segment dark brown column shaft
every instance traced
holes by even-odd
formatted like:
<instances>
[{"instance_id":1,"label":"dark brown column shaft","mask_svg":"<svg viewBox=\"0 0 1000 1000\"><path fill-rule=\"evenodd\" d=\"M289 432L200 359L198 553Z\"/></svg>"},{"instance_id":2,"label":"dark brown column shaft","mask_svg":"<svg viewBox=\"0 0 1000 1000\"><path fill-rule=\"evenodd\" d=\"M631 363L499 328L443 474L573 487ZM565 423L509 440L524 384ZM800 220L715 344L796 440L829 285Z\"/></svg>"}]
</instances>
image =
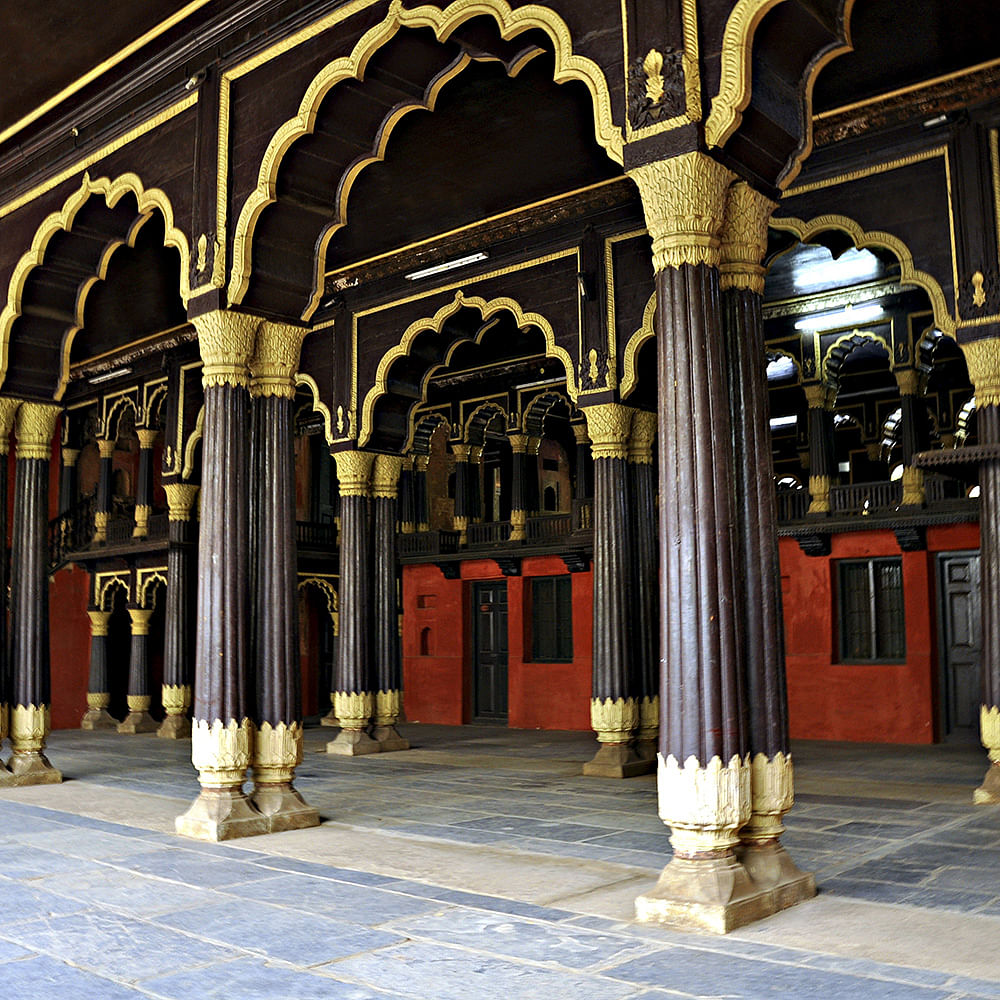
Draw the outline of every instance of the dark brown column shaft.
<instances>
[{"instance_id":1,"label":"dark brown column shaft","mask_svg":"<svg viewBox=\"0 0 1000 1000\"><path fill-rule=\"evenodd\" d=\"M573 430L576 442L576 452L574 490L574 499L583 500L593 498L593 464L589 439L586 424L573 424Z\"/></svg>"},{"instance_id":2,"label":"dark brown column shaft","mask_svg":"<svg viewBox=\"0 0 1000 1000\"><path fill-rule=\"evenodd\" d=\"M59 407L23 402L16 413L16 434L17 438L11 583L10 646L12 678L10 735L13 748L10 770L21 783L45 783L61 781L61 775L49 764L43 752L49 729L50 683L48 548L49 466L53 433L60 411Z\"/></svg>"},{"instance_id":3,"label":"dark brown column shaft","mask_svg":"<svg viewBox=\"0 0 1000 1000\"><path fill-rule=\"evenodd\" d=\"M630 628L632 669L639 712L638 740L645 745L639 751L644 755L655 756L659 722L659 630L658 543L656 497L656 468L653 462L653 447L658 415L644 411L636 411L633 417L628 453L631 539L629 544L631 568Z\"/></svg>"},{"instance_id":4,"label":"dark brown column shaft","mask_svg":"<svg viewBox=\"0 0 1000 1000\"><path fill-rule=\"evenodd\" d=\"M216 840L267 832L267 821L251 805L242 790L253 750L252 697L248 658L249 608L249 490L251 410L248 367L260 321L254 317L221 310L193 317L203 361L204 414L202 448L201 522L199 544L194 706L192 729L192 759L199 772L202 791L187 813L177 819L177 832L202 839Z\"/></svg>"},{"instance_id":5,"label":"dark brown column shaft","mask_svg":"<svg viewBox=\"0 0 1000 1000\"><path fill-rule=\"evenodd\" d=\"M469 454L469 507L471 520L475 523L481 523L483 516L482 481L482 446L471 446Z\"/></svg>"},{"instance_id":6,"label":"dark brown column shaft","mask_svg":"<svg viewBox=\"0 0 1000 1000\"><path fill-rule=\"evenodd\" d=\"M459 534L459 544L465 544L467 540L468 525L472 519L470 499L470 476L469 446L464 444L454 444L452 450L455 459L454 470L455 481L453 527Z\"/></svg>"},{"instance_id":7,"label":"dark brown column shaft","mask_svg":"<svg viewBox=\"0 0 1000 1000\"><path fill-rule=\"evenodd\" d=\"M529 436L523 461L524 469L525 508L530 516L537 515L541 508L539 457L540 438Z\"/></svg>"},{"instance_id":8,"label":"dark brown column shaft","mask_svg":"<svg viewBox=\"0 0 1000 1000\"><path fill-rule=\"evenodd\" d=\"M373 454L357 451L343 451L335 454L341 487L340 579L340 629L333 698L334 712L343 730L328 746L328 752L355 755L377 752L380 747L365 732L374 711L375 680L371 656L371 587L372 571L369 521L370 485Z\"/></svg>"},{"instance_id":9,"label":"dark brown column shaft","mask_svg":"<svg viewBox=\"0 0 1000 1000\"><path fill-rule=\"evenodd\" d=\"M974 791L974 801L978 804L1000 804L1000 459L991 458L981 462L979 473L980 495L980 572L982 631L982 699L980 725L981 740L988 753L990 764L982 785ZM994 335L962 345L975 392L979 445L995 447L1000 446L1000 336Z\"/></svg>"},{"instance_id":10,"label":"dark brown column shaft","mask_svg":"<svg viewBox=\"0 0 1000 1000\"><path fill-rule=\"evenodd\" d=\"M914 369L896 369L894 373L900 392L900 419L898 433L898 441L900 445L900 459L903 465L902 478L902 504L921 506L926 501L923 470L913 466L914 453L925 450L929 445L929 424L926 405L920 393L920 374Z\"/></svg>"},{"instance_id":11,"label":"dark brown column shaft","mask_svg":"<svg viewBox=\"0 0 1000 1000\"><path fill-rule=\"evenodd\" d=\"M8 636L8 584L10 577L10 563L8 543L9 467L10 437L19 400L7 397L0 397L0 745L9 732L9 716L12 680ZM0 765L0 776L5 769Z\"/></svg>"},{"instance_id":12,"label":"dark brown column shaft","mask_svg":"<svg viewBox=\"0 0 1000 1000\"><path fill-rule=\"evenodd\" d=\"M428 531L430 526L430 512L427 479L427 468L429 460L429 455L419 455L414 458L413 477L413 490L416 526L416 531Z\"/></svg>"},{"instance_id":13,"label":"dark brown column shaft","mask_svg":"<svg viewBox=\"0 0 1000 1000\"><path fill-rule=\"evenodd\" d=\"M809 490L811 499L809 514L828 514L830 510L830 488L836 482L838 473L835 463L833 414L828 405L829 400L826 386L819 382L804 386L808 404L809 456Z\"/></svg>"},{"instance_id":14,"label":"dark brown column shaft","mask_svg":"<svg viewBox=\"0 0 1000 1000\"><path fill-rule=\"evenodd\" d=\"M190 734L190 723L186 717L192 701L192 666L195 642L194 625L194 595L195 581L192 571L197 553L197 525L192 514L199 486L184 482L165 484L168 506L168 582L166 592L162 700L166 716L157 734L165 738L183 738Z\"/></svg>"},{"instance_id":15,"label":"dark brown column shaft","mask_svg":"<svg viewBox=\"0 0 1000 1000\"><path fill-rule=\"evenodd\" d=\"M108 524L111 515L112 501L112 468L115 443L113 439L98 439L100 460L95 507L95 527L94 542L106 542Z\"/></svg>"},{"instance_id":16,"label":"dark brown column shaft","mask_svg":"<svg viewBox=\"0 0 1000 1000\"><path fill-rule=\"evenodd\" d=\"M526 527L528 512L528 494L526 476L525 454L528 444L528 437L523 434L508 435L512 451L511 494L511 511L510 518L512 527L510 541L522 541L526 539Z\"/></svg>"},{"instance_id":17,"label":"dark brown column shaft","mask_svg":"<svg viewBox=\"0 0 1000 1000\"><path fill-rule=\"evenodd\" d=\"M414 484L413 455L404 457L399 486L399 506L400 530L404 533L411 533L415 530L416 522L416 517L414 499Z\"/></svg>"},{"instance_id":18,"label":"dark brown column shaft","mask_svg":"<svg viewBox=\"0 0 1000 1000\"><path fill-rule=\"evenodd\" d=\"M119 733L133 734L156 731L158 727L150 714L152 699L152 681L149 657L149 624L153 612L152 608L129 607L131 623L131 643L127 701L129 712L118 728Z\"/></svg>"},{"instance_id":19,"label":"dark brown column shaft","mask_svg":"<svg viewBox=\"0 0 1000 1000\"><path fill-rule=\"evenodd\" d=\"M87 709L81 720L81 729L88 730L117 728L119 721L111 717L108 711L110 704L110 682L107 657L107 636L111 613L95 605L88 609L88 614L91 624L90 659L87 698Z\"/></svg>"},{"instance_id":20,"label":"dark brown column shaft","mask_svg":"<svg viewBox=\"0 0 1000 1000\"><path fill-rule=\"evenodd\" d=\"M735 450L736 542L736 604L741 613L749 711L749 748L753 756L761 752L768 758L788 753L787 700L785 685L783 624L776 529L777 522L766 381L766 364L760 294L748 288L732 287L723 292L723 312L728 360L732 430Z\"/></svg>"},{"instance_id":21,"label":"dark brown column shaft","mask_svg":"<svg viewBox=\"0 0 1000 1000\"><path fill-rule=\"evenodd\" d=\"M148 533L148 524L152 511L153 485L153 447L159 431L149 428L140 428L137 432L140 444L138 476L136 498L134 537L145 537Z\"/></svg>"},{"instance_id":22,"label":"dark brown column shaft","mask_svg":"<svg viewBox=\"0 0 1000 1000\"><path fill-rule=\"evenodd\" d=\"M78 490L78 481L77 460L79 456L79 449L63 447L61 451L62 464L61 468L59 502L59 513L69 510L76 503Z\"/></svg>"}]
</instances>

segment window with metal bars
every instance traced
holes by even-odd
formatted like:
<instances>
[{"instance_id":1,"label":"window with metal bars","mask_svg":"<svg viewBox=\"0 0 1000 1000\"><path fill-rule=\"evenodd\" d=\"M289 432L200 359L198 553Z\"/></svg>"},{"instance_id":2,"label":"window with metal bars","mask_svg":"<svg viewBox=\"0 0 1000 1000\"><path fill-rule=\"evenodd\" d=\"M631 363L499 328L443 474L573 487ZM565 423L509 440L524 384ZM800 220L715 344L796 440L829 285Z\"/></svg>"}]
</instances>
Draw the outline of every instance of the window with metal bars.
<instances>
[{"instance_id":1,"label":"window with metal bars","mask_svg":"<svg viewBox=\"0 0 1000 1000\"><path fill-rule=\"evenodd\" d=\"M533 661L545 663L573 662L572 623L572 588L571 577L567 576L540 577L531 579L531 657Z\"/></svg>"},{"instance_id":2,"label":"window with metal bars","mask_svg":"<svg viewBox=\"0 0 1000 1000\"><path fill-rule=\"evenodd\" d=\"M902 562L900 558L887 557L862 560L839 561L838 566L838 609L840 662L855 663L900 662L905 661L905 621L903 597Z\"/></svg>"}]
</instances>

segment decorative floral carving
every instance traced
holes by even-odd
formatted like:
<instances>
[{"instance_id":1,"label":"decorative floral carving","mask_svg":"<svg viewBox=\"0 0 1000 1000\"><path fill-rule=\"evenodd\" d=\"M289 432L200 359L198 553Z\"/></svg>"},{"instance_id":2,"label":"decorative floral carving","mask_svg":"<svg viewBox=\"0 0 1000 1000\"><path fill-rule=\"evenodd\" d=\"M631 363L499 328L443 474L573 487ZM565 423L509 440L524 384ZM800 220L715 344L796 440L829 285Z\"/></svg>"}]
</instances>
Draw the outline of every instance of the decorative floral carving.
<instances>
[{"instance_id":1,"label":"decorative floral carving","mask_svg":"<svg viewBox=\"0 0 1000 1000\"><path fill-rule=\"evenodd\" d=\"M635 698L619 698L615 700L609 699L591 699L591 725L600 743L625 743L632 737L639 724L639 708Z\"/></svg>"},{"instance_id":2,"label":"decorative floral carving","mask_svg":"<svg viewBox=\"0 0 1000 1000\"><path fill-rule=\"evenodd\" d=\"M639 129L683 115L686 111L686 90L683 60L684 52L667 46L663 53L652 48L644 58L635 58L630 68L628 85L629 103L629 118L634 129Z\"/></svg>"}]
</instances>

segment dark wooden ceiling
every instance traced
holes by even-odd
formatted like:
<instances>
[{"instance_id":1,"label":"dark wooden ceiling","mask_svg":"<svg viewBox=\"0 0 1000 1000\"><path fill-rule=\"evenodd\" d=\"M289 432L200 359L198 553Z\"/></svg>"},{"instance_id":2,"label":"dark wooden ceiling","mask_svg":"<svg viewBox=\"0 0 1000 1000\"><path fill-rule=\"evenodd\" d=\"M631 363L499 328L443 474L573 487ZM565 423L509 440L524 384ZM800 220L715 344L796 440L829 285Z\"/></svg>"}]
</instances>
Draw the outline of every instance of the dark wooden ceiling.
<instances>
[{"instance_id":1,"label":"dark wooden ceiling","mask_svg":"<svg viewBox=\"0 0 1000 1000\"><path fill-rule=\"evenodd\" d=\"M27 3L10 0L3 4L0 70L0 133L104 62L185 7L192 0L101 0L96 4L82 4L74 0L47 0L43 3Z\"/></svg>"}]
</instances>

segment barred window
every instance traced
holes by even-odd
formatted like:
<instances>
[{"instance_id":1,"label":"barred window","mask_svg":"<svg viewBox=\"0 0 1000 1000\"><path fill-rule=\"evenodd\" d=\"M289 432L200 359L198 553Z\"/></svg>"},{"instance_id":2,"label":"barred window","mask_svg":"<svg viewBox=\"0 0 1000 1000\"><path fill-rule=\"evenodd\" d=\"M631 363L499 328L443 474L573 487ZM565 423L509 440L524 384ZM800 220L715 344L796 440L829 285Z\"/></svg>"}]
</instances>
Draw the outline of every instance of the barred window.
<instances>
[{"instance_id":1,"label":"barred window","mask_svg":"<svg viewBox=\"0 0 1000 1000\"><path fill-rule=\"evenodd\" d=\"M573 662L572 625L572 591L571 576L532 578L531 585L531 654L533 661L546 663L559 662Z\"/></svg>"},{"instance_id":2,"label":"barred window","mask_svg":"<svg viewBox=\"0 0 1000 1000\"><path fill-rule=\"evenodd\" d=\"M905 620L903 598L902 561L899 557L844 561L838 563L839 642L841 662L861 663L868 662L899 662L905 660Z\"/></svg>"}]
</instances>

